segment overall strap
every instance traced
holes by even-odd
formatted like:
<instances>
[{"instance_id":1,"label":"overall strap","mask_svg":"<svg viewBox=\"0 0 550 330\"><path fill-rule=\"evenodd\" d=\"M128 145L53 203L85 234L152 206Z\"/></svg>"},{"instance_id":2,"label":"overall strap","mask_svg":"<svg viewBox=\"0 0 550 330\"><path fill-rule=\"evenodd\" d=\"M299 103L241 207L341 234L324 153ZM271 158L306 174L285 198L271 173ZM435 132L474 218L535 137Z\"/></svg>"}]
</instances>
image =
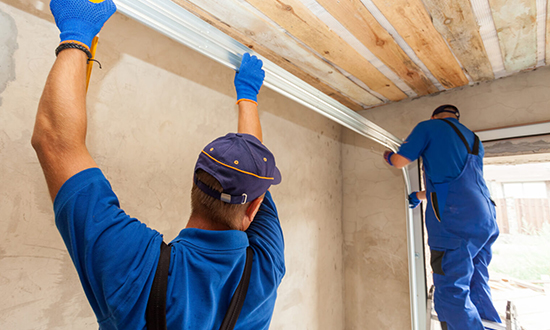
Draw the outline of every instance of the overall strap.
<instances>
[{"instance_id":1,"label":"overall strap","mask_svg":"<svg viewBox=\"0 0 550 330\"><path fill-rule=\"evenodd\" d=\"M171 253L171 246L169 246L163 241L161 244L161 248L160 255L149 298L146 310L146 322L148 330L167 330L166 317L166 297L168 277Z\"/></svg>"},{"instance_id":2,"label":"overall strap","mask_svg":"<svg viewBox=\"0 0 550 330\"><path fill-rule=\"evenodd\" d=\"M474 144L472 154L474 155L478 155L479 153L480 140L478 136L474 133Z\"/></svg>"},{"instance_id":3,"label":"overall strap","mask_svg":"<svg viewBox=\"0 0 550 330\"><path fill-rule=\"evenodd\" d=\"M246 262L242 277L240 282L231 300L230 305L222 323L220 330L230 330L234 329L245 300L250 280L252 266L252 262L254 253L251 247L249 245L246 252Z\"/></svg>"},{"instance_id":4,"label":"overall strap","mask_svg":"<svg viewBox=\"0 0 550 330\"><path fill-rule=\"evenodd\" d=\"M146 310L146 325L148 330L167 330L166 313L166 294L171 252L171 247L162 242L161 245L161 251L157 268L153 282ZM230 305L219 330L230 330L234 329L242 308L247 292L250 280L252 267L252 262L254 253L251 247L247 247L246 254L246 261L244 271L238 286L230 302Z\"/></svg>"},{"instance_id":5,"label":"overall strap","mask_svg":"<svg viewBox=\"0 0 550 330\"><path fill-rule=\"evenodd\" d=\"M457 134L460 138L466 147L469 154L478 155L479 151L479 147L480 141L479 137L474 133L474 140L473 151L470 147L466 139L462 133L456 126L454 123L445 119L440 119L443 121L449 124Z\"/></svg>"}]
</instances>

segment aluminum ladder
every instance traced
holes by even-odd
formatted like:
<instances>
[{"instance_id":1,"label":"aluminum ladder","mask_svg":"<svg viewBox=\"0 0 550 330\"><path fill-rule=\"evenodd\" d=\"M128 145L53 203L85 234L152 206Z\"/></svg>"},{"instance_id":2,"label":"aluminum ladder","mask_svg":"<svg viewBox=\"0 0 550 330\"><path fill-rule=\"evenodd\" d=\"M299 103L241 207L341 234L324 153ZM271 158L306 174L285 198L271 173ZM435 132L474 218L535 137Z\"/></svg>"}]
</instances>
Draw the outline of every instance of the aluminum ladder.
<instances>
[{"instance_id":1,"label":"aluminum ladder","mask_svg":"<svg viewBox=\"0 0 550 330\"><path fill-rule=\"evenodd\" d=\"M485 320L482 320L483 325L488 329L499 330L522 330L517 319L517 310L514 304L508 300L506 308L506 319L504 324ZM433 299L435 287L436 286L432 285L429 291L427 302L426 330L432 330L432 324L439 321L436 313L433 307Z\"/></svg>"}]
</instances>

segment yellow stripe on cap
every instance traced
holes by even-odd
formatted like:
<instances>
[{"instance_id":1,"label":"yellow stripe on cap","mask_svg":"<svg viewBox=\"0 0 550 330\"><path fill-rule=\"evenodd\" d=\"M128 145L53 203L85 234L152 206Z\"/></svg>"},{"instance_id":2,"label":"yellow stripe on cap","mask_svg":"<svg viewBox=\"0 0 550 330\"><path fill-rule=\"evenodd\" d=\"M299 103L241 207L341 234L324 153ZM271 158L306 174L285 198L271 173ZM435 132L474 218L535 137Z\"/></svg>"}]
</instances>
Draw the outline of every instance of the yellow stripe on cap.
<instances>
[{"instance_id":1,"label":"yellow stripe on cap","mask_svg":"<svg viewBox=\"0 0 550 330\"><path fill-rule=\"evenodd\" d=\"M263 177L256 175L256 174L241 170L237 168L230 166L219 161L207 153L203 150L202 149L202 153L203 153L216 162L222 165L237 171L242 173L256 177L262 179L270 180L274 180L274 178L272 177Z\"/></svg>"}]
</instances>

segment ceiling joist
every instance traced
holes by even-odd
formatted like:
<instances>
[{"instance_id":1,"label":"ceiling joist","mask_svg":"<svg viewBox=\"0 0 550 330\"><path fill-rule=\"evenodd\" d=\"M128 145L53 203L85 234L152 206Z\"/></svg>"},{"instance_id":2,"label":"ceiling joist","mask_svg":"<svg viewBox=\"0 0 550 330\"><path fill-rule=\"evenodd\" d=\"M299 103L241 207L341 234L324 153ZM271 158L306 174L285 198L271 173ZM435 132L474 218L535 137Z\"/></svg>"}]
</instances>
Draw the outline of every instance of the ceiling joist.
<instances>
[{"instance_id":1,"label":"ceiling joist","mask_svg":"<svg viewBox=\"0 0 550 330\"><path fill-rule=\"evenodd\" d=\"M441 0L424 0L425 5L432 17L434 26L445 39L462 65L464 69L474 81L494 80L494 73L479 32L479 28L471 4L469 0L440 1Z\"/></svg>"},{"instance_id":2,"label":"ceiling joist","mask_svg":"<svg viewBox=\"0 0 550 330\"><path fill-rule=\"evenodd\" d=\"M535 67L537 62L537 37L536 14L536 0L489 0L498 36L505 67L507 71L514 72Z\"/></svg>"},{"instance_id":3,"label":"ceiling joist","mask_svg":"<svg viewBox=\"0 0 550 330\"><path fill-rule=\"evenodd\" d=\"M469 82L462 69L449 48L439 33L432 24L431 19L421 0L396 0L392 1L382 0L372 0L378 8L392 24L397 31L413 49L417 55L440 83L446 88L452 88L465 85Z\"/></svg>"},{"instance_id":4,"label":"ceiling joist","mask_svg":"<svg viewBox=\"0 0 550 330\"><path fill-rule=\"evenodd\" d=\"M339 21L364 45L388 67L392 70L419 96L425 95L437 92L438 90L423 72L408 56L399 46L391 35L381 25L360 0L342 0L338 1L328 0L317 0L329 13Z\"/></svg>"},{"instance_id":5,"label":"ceiling joist","mask_svg":"<svg viewBox=\"0 0 550 330\"><path fill-rule=\"evenodd\" d=\"M358 111L366 107L382 104L381 100L366 91L354 83L337 70L304 48L294 40L290 38L283 32L270 24L260 17L247 10L239 3L229 0L173 0L177 4L263 56L291 73L352 109Z\"/></svg>"},{"instance_id":6,"label":"ceiling joist","mask_svg":"<svg viewBox=\"0 0 550 330\"><path fill-rule=\"evenodd\" d=\"M372 90L392 101L400 101L408 96L353 48L332 31L298 0L246 0L251 4L283 28L290 34L331 62L354 76L364 83Z\"/></svg>"},{"instance_id":7,"label":"ceiling joist","mask_svg":"<svg viewBox=\"0 0 550 330\"><path fill-rule=\"evenodd\" d=\"M550 63L550 44L546 41L550 31L550 25L539 20L550 20L547 0L302 0L172 0L172 1L275 64L351 109L358 111L411 97L429 95L443 90L503 77L522 70L528 70L544 64L545 52L546 63Z\"/></svg>"}]
</instances>

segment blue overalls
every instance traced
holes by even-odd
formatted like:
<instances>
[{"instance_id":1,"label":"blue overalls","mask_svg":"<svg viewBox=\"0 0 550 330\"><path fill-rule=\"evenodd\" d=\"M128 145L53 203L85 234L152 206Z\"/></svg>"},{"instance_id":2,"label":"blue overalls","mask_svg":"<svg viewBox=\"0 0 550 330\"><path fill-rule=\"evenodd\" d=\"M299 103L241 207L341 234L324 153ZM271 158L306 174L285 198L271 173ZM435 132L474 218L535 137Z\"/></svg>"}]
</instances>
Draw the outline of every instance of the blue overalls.
<instances>
[{"instance_id":1,"label":"blue overalls","mask_svg":"<svg viewBox=\"0 0 550 330\"><path fill-rule=\"evenodd\" d=\"M484 328L480 319L501 322L499 317L492 303L490 289L488 284L489 276L487 268L491 260L491 247L499 233L496 221L495 207L483 177L482 158L478 155L480 142L476 134L472 150L463 135L452 122L442 119L452 127L464 143L468 151L467 161L460 175L449 183L433 184L429 177L426 177L428 206L426 213L426 224L429 237L428 241L431 251L431 263L435 288L434 305L440 321L445 322L449 330L480 330Z\"/></svg>"}]
</instances>

